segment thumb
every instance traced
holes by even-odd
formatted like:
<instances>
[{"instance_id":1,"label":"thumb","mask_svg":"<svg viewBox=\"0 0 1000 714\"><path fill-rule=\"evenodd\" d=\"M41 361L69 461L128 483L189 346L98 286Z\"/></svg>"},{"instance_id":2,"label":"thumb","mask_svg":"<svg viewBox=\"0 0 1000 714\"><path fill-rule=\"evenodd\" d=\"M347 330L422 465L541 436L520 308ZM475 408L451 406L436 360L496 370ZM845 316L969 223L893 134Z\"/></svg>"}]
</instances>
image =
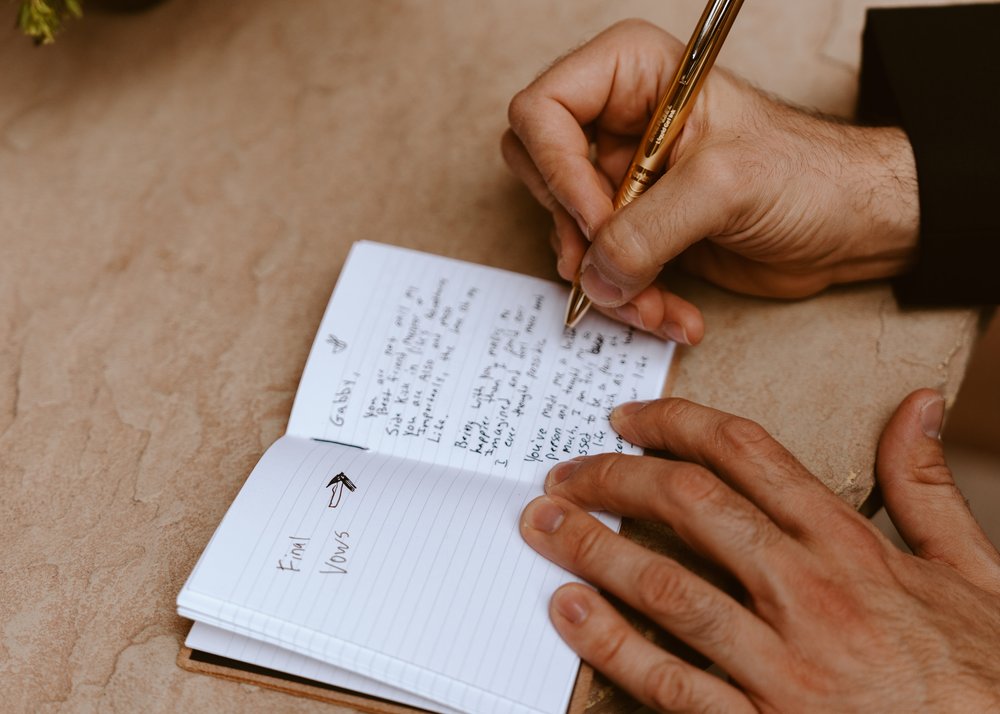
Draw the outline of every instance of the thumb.
<instances>
[{"instance_id":1,"label":"thumb","mask_svg":"<svg viewBox=\"0 0 1000 714\"><path fill-rule=\"evenodd\" d=\"M592 237L592 243L581 264L581 286L592 302L600 307L617 307L627 302L653 282L663 266L692 244L706 237L721 234L737 211L736 197L740 192L740 180L724 150L709 148L684 158L658 179L648 191L613 214Z\"/></svg>"},{"instance_id":2,"label":"thumb","mask_svg":"<svg viewBox=\"0 0 1000 714\"><path fill-rule=\"evenodd\" d=\"M946 463L939 435L944 414L944 398L935 390L923 389L910 394L900 405L886 427L879 442L876 469L887 512L903 539L915 554L925 559L944 563L956 568L969 582L993 589L1000 586L1000 557L976 521L957 486Z\"/></svg>"}]
</instances>

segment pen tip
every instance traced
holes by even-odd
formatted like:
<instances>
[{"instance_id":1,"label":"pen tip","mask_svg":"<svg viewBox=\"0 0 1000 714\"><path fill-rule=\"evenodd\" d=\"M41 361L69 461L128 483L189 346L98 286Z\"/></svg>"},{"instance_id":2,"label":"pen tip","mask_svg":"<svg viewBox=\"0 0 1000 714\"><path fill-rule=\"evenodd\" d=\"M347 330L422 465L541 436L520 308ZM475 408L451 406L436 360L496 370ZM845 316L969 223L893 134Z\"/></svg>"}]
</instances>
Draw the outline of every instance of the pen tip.
<instances>
[{"instance_id":1,"label":"pen tip","mask_svg":"<svg viewBox=\"0 0 1000 714\"><path fill-rule=\"evenodd\" d=\"M565 324L567 328L575 328L581 319L590 307L591 303L589 299L583 291L578 281L574 281L567 305L565 320Z\"/></svg>"}]
</instances>

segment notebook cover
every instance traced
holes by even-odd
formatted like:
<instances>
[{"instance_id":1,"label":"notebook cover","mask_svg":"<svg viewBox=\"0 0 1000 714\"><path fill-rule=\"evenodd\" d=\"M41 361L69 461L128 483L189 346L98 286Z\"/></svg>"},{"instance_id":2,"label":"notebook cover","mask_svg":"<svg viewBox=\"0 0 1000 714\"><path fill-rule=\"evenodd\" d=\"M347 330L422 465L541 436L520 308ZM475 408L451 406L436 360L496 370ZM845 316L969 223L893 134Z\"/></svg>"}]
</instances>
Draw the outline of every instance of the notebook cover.
<instances>
[{"instance_id":1,"label":"notebook cover","mask_svg":"<svg viewBox=\"0 0 1000 714\"><path fill-rule=\"evenodd\" d=\"M419 714L427 711L387 700L373 697L293 675L203 652L182 645L176 661L182 669L267 688L320 701L343 705L368 714ZM582 662L567 712L569 714L581 714L585 712L593 674L592 669Z\"/></svg>"}]
</instances>

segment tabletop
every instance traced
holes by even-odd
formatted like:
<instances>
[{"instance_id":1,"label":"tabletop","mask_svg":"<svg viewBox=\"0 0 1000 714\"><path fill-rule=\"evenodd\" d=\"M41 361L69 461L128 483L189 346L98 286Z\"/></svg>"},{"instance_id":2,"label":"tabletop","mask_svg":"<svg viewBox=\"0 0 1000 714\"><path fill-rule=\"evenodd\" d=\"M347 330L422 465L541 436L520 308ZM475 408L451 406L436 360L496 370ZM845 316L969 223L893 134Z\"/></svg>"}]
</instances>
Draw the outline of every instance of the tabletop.
<instances>
[{"instance_id":1,"label":"tabletop","mask_svg":"<svg viewBox=\"0 0 1000 714\"><path fill-rule=\"evenodd\" d=\"M284 429L308 348L351 242L362 239L383 241L554 279L546 216L505 168L498 151L508 100L553 59L620 18L642 16L684 37L700 15L702 0L442 2L298 2L168 0L139 15L89 12L48 47L38 48L0 24L0 327L0 475L5 493L0 506L0 699L13 710L319 712L331 706L182 671L174 661L189 624L174 613L177 592L253 464ZM871 489L875 444L888 415L904 395L920 386L938 387L953 401L977 332L977 314L967 310L901 311L883 282L835 289L807 301L779 302L736 296L684 278L677 290L704 309L708 330L702 346L680 351L672 393L757 419L846 501L859 506ZM859 0L756 0L745 7L718 61L777 95L824 112L849 116L854 102L864 3Z\"/></svg>"}]
</instances>

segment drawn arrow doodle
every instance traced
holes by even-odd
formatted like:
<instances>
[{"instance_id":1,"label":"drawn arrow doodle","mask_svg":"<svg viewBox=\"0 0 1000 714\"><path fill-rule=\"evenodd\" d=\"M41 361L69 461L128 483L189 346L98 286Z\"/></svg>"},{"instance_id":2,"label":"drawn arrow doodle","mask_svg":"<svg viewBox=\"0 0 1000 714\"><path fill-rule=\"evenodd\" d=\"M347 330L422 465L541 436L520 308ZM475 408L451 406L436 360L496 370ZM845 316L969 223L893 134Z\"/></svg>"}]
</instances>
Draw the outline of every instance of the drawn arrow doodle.
<instances>
[{"instance_id":1,"label":"drawn arrow doodle","mask_svg":"<svg viewBox=\"0 0 1000 714\"><path fill-rule=\"evenodd\" d=\"M336 354L346 349L347 343L332 334L329 334L326 339L327 344L331 345L332 353Z\"/></svg>"},{"instance_id":2,"label":"drawn arrow doodle","mask_svg":"<svg viewBox=\"0 0 1000 714\"><path fill-rule=\"evenodd\" d=\"M345 488L353 493L356 489L356 485L342 472L333 477L326 486L326 488L331 488L331 494L328 508L336 508L339 504L343 495Z\"/></svg>"}]
</instances>

